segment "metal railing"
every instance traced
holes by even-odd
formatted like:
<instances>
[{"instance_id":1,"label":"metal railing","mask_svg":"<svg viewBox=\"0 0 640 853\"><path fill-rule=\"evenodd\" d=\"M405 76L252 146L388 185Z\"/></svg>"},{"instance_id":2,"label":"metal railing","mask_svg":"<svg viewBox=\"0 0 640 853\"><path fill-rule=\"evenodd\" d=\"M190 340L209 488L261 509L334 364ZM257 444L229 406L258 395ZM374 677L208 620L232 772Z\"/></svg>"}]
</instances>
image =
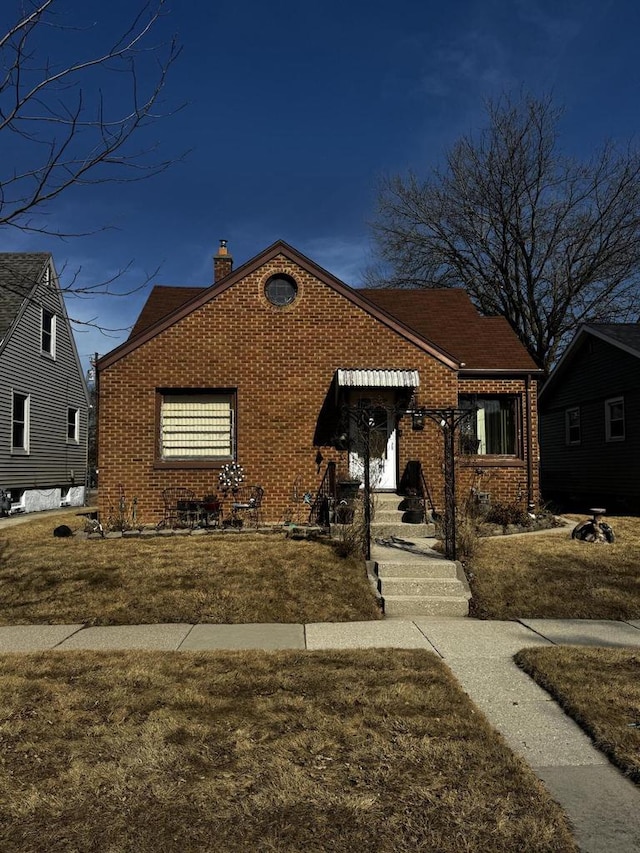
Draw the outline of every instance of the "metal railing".
<instances>
[{"instance_id":1,"label":"metal railing","mask_svg":"<svg viewBox=\"0 0 640 853\"><path fill-rule=\"evenodd\" d=\"M336 472L336 465L335 461L328 461L325 472L310 509L309 522L324 527L328 527L336 504L336 493L337 489Z\"/></svg>"}]
</instances>

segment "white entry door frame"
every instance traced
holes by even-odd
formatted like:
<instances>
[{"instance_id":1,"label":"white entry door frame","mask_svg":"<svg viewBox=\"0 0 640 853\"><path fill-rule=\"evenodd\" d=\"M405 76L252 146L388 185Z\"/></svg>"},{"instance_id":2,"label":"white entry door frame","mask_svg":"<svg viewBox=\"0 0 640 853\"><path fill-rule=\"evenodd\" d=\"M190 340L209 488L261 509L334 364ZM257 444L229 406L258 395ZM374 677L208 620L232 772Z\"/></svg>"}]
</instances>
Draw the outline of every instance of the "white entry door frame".
<instances>
[{"instance_id":1,"label":"white entry door frame","mask_svg":"<svg viewBox=\"0 0 640 853\"><path fill-rule=\"evenodd\" d=\"M383 389L364 389L360 391L352 391L350 395L350 408L353 413L359 407L367 410L370 447L370 482L372 490L393 491L397 489L397 436L395 406L395 391ZM358 417L352 416L350 422L349 472L351 477L364 480L364 432Z\"/></svg>"}]
</instances>

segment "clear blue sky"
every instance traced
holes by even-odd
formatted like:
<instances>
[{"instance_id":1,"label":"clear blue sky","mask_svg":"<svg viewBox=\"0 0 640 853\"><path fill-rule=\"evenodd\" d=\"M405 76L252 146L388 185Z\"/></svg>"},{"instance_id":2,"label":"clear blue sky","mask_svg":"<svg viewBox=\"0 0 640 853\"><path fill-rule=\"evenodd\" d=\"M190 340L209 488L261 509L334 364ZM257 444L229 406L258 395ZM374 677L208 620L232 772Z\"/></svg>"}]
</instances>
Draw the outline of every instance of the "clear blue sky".
<instances>
[{"instance_id":1,"label":"clear blue sky","mask_svg":"<svg viewBox=\"0 0 640 853\"><path fill-rule=\"evenodd\" d=\"M356 285L371 256L367 221L372 218L378 177L411 170L424 175L459 136L483 124L483 99L522 87L535 93L553 91L556 102L565 106L561 142L565 152L585 158L607 138L625 141L638 135L640 66L637 45L640 28L640 4L635 0L455 0L445 3L411 0L382 3L360 0L235 0L228 2L173 0L171 12L157 29L156 40L176 32L184 48L171 73L164 97L168 107L187 102L183 111L155 125L149 139L159 144L162 157L176 157L189 148L191 153L165 173L144 183L83 188L60 199L49 215L67 230L114 226L92 236L64 241L4 231L0 249L6 251L52 250L58 269L79 270L80 284L102 280L132 261L120 287L134 287L159 266L154 284L210 285L213 257L220 238L226 238L237 266L282 237L348 283ZM73 44L100 42L102 31L116 31L129 21L137 0L56 0L71 20L96 25L73 36ZM134 322L147 292L128 297L69 302L69 314L80 319L95 317L107 328L127 327ZM91 352L106 353L126 337L126 330L108 338L79 327L76 341L85 364ZM10 21L18 0L4 0L0 22ZM105 89L106 97L118 101L117 88Z\"/></svg>"}]
</instances>

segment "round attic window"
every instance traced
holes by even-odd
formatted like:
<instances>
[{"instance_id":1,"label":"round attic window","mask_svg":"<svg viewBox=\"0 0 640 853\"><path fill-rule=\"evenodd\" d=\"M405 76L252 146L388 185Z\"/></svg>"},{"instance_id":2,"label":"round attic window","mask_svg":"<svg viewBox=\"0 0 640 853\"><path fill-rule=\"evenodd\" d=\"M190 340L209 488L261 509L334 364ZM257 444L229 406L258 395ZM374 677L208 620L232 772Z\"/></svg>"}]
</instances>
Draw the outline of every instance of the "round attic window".
<instances>
[{"instance_id":1,"label":"round attic window","mask_svg":"<svg viewBox=\"0 0 640 853\"><path fill-rule=\"evenodd\" d=\"M297 295L298 289L296 283L291 277L284 275L274 275L266 282L265 289L265 294L269 302L275 306L282 307L293 303Z\"/></svg>"}]
</instances>

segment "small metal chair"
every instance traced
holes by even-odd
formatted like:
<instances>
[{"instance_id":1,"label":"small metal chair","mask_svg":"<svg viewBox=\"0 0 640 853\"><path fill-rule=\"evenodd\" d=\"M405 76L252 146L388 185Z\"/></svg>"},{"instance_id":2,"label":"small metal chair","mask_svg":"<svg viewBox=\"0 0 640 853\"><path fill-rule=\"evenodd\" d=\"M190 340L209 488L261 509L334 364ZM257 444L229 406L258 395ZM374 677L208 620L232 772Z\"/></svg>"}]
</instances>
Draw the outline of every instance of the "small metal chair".
<instances>
[{"instance_id":1,"label":"small metal chair","mask_svg":"<svg viewBox=\"0 0 640 853\"><path fill-rule=\"evenodd\" d=\"M264 493L264 489L261 486L257 485L250 488L248 492L239 494L232 505L232 516L235 518L241 518L243 514L249 519L253 520L256 527L259 527L261 505Z\"/></svg>"}]
</instances>

